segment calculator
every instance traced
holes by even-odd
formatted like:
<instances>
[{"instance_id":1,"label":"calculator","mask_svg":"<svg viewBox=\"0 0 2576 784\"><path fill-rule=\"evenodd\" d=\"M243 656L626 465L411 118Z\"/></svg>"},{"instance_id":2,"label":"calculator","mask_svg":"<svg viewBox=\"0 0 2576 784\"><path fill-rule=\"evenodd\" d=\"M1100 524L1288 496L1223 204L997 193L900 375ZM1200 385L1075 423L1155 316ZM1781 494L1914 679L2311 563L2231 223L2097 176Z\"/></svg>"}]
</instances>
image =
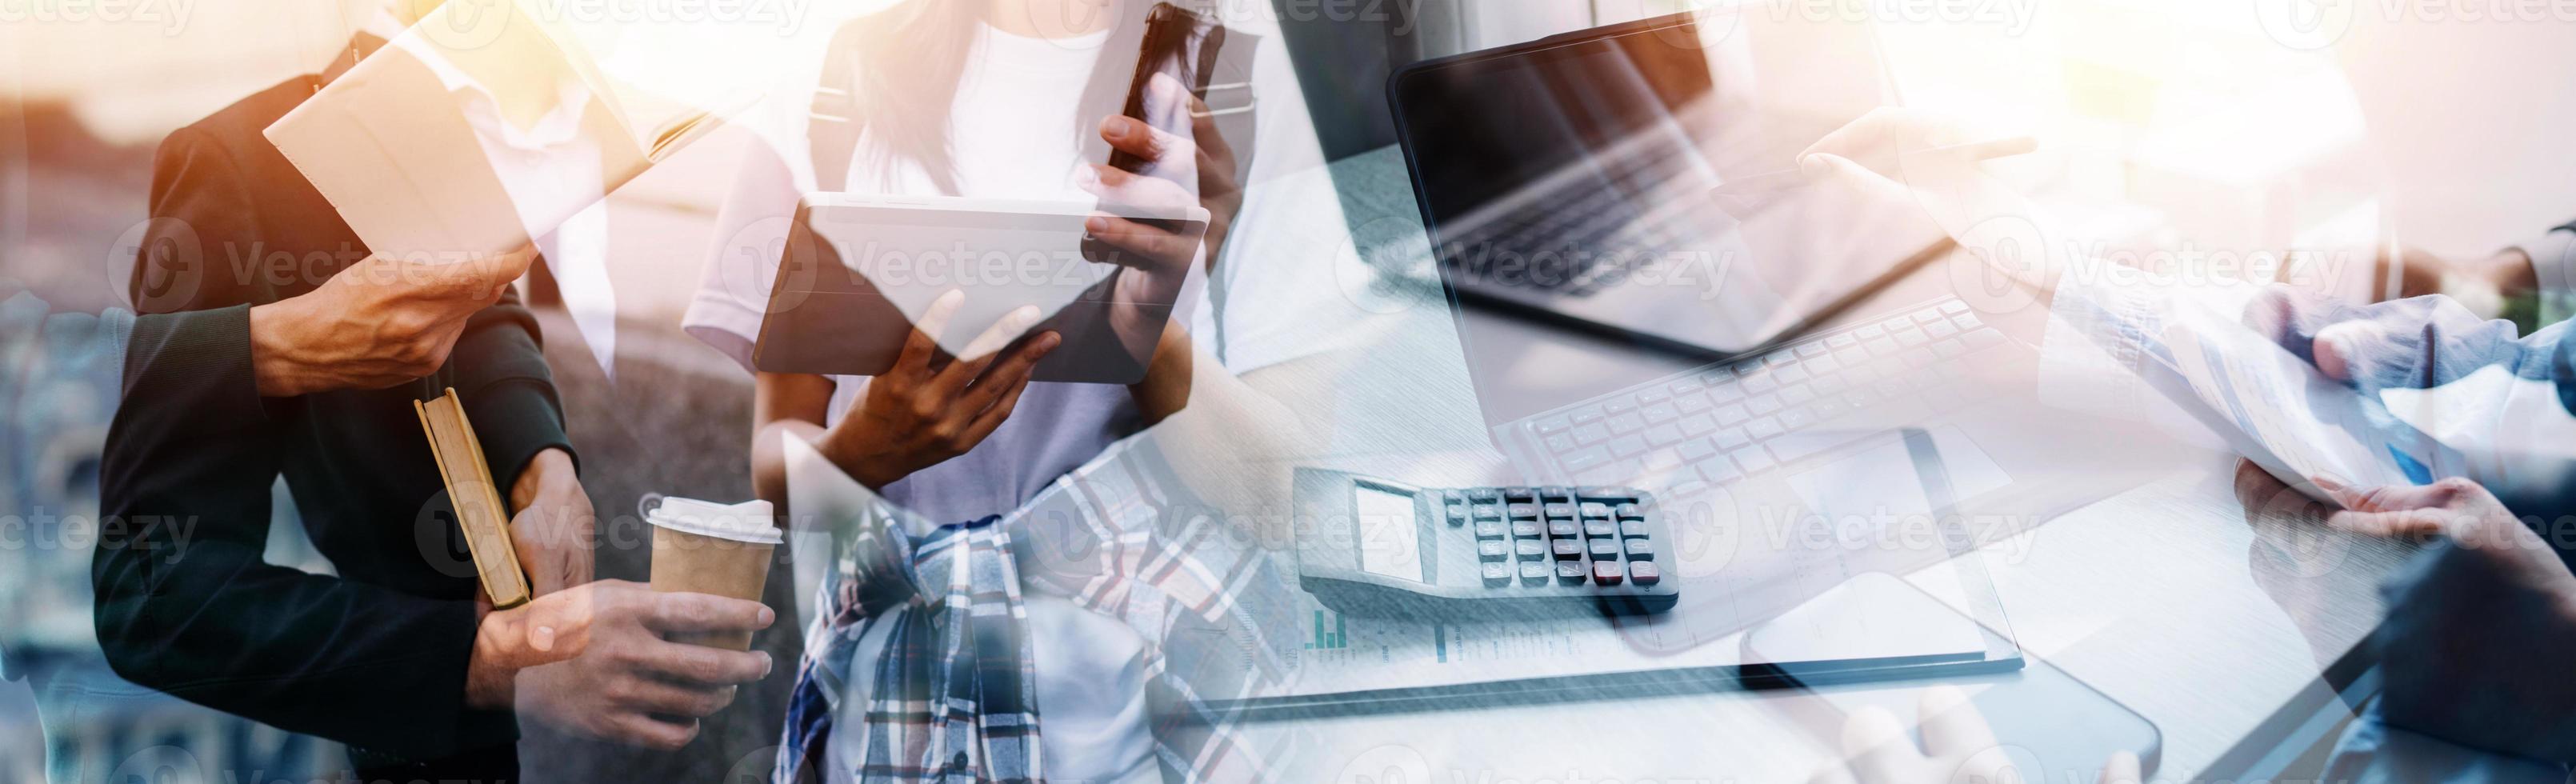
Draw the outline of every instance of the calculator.
<instances>
[{"instance_id":1,"label":"calculator","mask_svg":"<svg viewBox=\"0 0 2576 784\"><path fill-rule=\"evenodd\" d=\"M1651 493L1620 487L1513 487L1425 488L1337 471L1299 468L1294 488L1298 517L1295 534L1300 586L1334 611L1360 617L1408 617L1454 622L1584 614L1639 615L1668 611L1678 602L1678 586L1669 574L1672 537Z\"/></svg>"}]
</instances>

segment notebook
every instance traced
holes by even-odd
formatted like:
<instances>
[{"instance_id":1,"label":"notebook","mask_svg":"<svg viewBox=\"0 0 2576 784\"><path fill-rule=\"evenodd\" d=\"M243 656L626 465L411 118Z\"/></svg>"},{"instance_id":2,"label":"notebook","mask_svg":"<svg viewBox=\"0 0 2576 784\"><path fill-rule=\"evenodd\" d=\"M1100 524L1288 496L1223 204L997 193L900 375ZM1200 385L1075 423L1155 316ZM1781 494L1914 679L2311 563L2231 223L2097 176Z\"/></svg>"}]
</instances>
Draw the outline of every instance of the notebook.
<instances>
[{"instance_id":1,"label":"notebook","mask_svg":"<svg viewBox=\"0 0 2576 784\"><path fill-rule=\"evenodd\" d=\"M478 576L495 609L509 609L525 603L533 596L508 533L508 510L499 495L485 456L453 388L432 401L414 401Z\"/></svg>"}]
</instances>

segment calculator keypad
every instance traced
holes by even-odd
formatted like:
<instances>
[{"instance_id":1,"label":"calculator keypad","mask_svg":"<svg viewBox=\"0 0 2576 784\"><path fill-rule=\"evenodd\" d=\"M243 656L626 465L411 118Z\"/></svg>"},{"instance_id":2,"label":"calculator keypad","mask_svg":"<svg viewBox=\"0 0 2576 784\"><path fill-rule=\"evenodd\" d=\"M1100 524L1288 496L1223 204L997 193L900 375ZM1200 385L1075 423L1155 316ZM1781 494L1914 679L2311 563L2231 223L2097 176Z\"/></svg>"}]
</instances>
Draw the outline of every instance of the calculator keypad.
<instances>
[{"instance_id":1,"label":"calculator keypad","mask_svg":"<svg viewBox=\"0 0 2576 784\"><path fill-rule=\"evenodd\" d=\"M1441 505L1440 515L1450 527L1474 530L1483 582L1493 589L1632 585L1640 589L1658 585L1664 580L1657 548L1661 546L1648 519L1650 499L1638 490L1610 487L1504 487L1432 491Z\"/></svg>"}]
</instances>

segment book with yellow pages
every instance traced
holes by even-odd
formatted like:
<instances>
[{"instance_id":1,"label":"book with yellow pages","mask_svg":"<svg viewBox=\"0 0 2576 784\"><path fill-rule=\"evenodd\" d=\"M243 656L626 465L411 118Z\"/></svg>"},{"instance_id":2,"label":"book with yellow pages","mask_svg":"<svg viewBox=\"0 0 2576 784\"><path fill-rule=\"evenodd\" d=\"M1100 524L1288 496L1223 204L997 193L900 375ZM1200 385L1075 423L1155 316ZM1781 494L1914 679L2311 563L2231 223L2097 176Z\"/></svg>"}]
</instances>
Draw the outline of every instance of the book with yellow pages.
<instances>
[{"instance_id":1,"label":"book with yellow pages","mask_svg":"<svg viewBox=\"0 0 2576 784\"><path fill-rule=\"evenodd\" d=\"M517 0L444 3L264 130L264 135L323 195L369 249L378 255L409 260L471 262L517 252L720 125L719 115L653 95L605 75L575 34L542 15L524 12Z\"/></svg>"},{"instance_id":2,"label":"book with yellow pages","mask_svg":"<svg viewBox=\"0 0 2576 784\"><path fill-rule=\"evenodd\" d=\"M457 521L482 584L495 609L508 609L526 603L532 594L508 533L508 516L481 447L455 391L451 388L436 400L414 402L449 494Z\"/></svg>"}]
</instances>

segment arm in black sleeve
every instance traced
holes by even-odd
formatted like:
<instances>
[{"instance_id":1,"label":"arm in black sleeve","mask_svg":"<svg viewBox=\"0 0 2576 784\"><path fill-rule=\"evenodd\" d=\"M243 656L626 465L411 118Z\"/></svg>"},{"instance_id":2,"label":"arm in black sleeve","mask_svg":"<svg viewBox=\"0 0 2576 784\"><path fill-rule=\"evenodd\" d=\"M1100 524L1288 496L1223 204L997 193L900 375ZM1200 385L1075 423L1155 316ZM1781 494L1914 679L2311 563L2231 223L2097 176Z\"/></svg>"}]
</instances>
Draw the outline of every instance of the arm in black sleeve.
<instances>
[{"instance_id":1,"label":"arm in black sleeve","mask_svg":"<svg viewBox=\"0 0 2576 784\"><path fill-rule=\"evenodd\" d=\"M542 351L540 328L533 314L512 291L497 304L472 317L453 350L445 372L448 382L455 387L484 449L491 473L505 496L529 461L547 448L559 448L571 455L560 399Z\"/></svg>"},{"instance_id":2,"label":"arm in black sleeve","mask_svg":"<svg viewBox=\"0 0 2576 784\"><path fill-rule=\"evenodd\" d=\"M252 191L219 140L206 133L186 129L165 140L156 159L149 231L134 282L137 308L155 314L138 319L124 365L125 383L101 464L101 512L107 519L92 567L97 635L111 667L131 681L284 729L414 758L439 758L490 738L464 739L465 728L489 724L488 712L468 710L463 687L478 618L471 600L435 600L358 582L268 565L262 559L271 518L270 493L283 461L271 404L259 398L251 364L248 304L275 300L269 281L227 261L234 254L254 254L266 236Z\"/></svg>"},{"instance_id":3,"label":"arm in black sleeve","mask_svg":"<svg viewBox=\"0 0 2576 784\"><path fill-rule=\"evenodd\" d=\"M96 632L109 663L120 676L184 699L285 729L415 758L439 758L458 751L458 728L465 713L465 675L478 620L471 601L430 599L363 583L266 564L262 559L270 520L270 488L279 470L278 450L252 376L247 305L224 309L145 317L137 322L127 358L125 389L108 435L102 470L102 533L92 565Z\"/></svg>"}]
</instances>

